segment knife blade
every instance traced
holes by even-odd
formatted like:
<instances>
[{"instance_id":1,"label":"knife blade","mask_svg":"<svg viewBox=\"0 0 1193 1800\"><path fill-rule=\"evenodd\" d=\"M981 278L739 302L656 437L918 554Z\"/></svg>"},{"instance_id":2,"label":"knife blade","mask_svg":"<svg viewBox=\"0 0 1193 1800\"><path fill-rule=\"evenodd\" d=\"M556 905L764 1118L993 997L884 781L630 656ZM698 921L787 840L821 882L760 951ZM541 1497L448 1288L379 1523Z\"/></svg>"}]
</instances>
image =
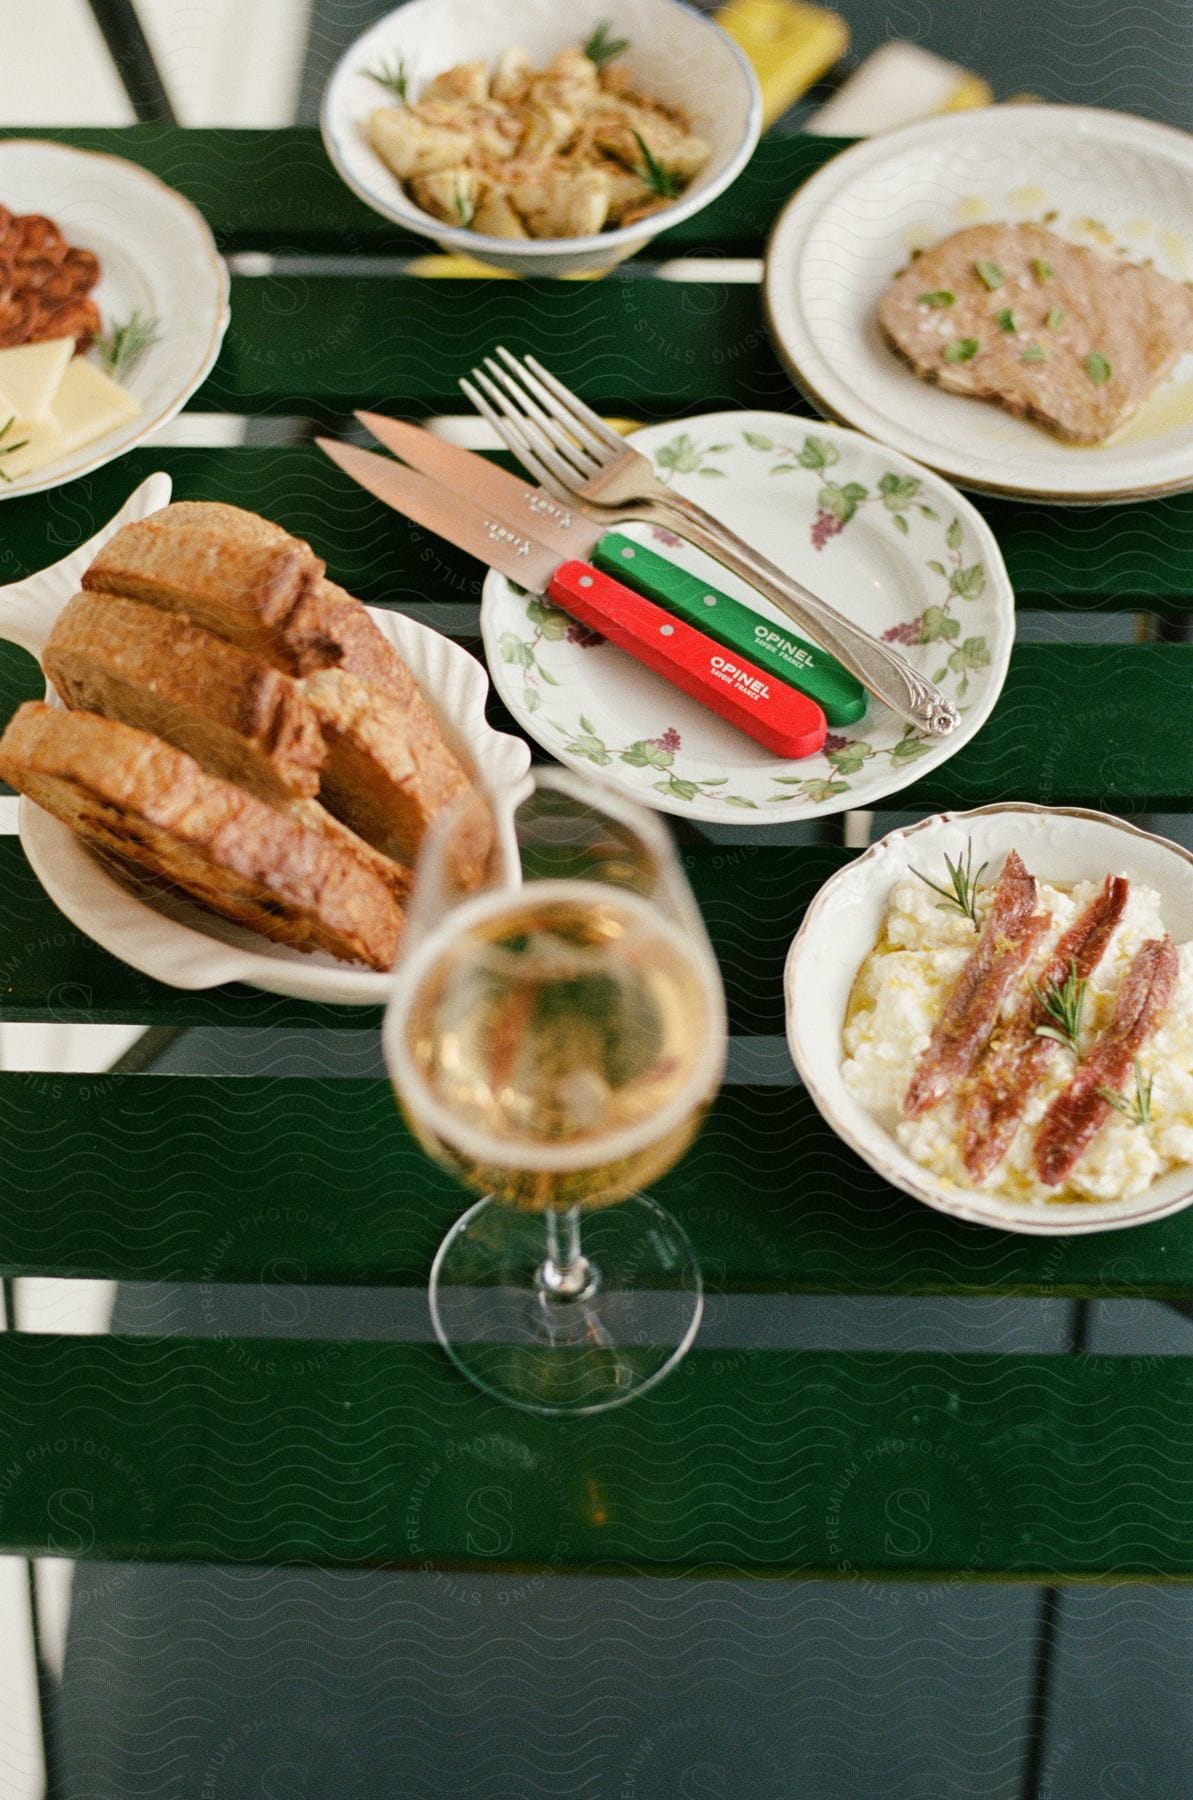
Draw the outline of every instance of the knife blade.
<instances>
[{"instance_id":1,"label":"knife blade","mask_svg":"<svg viewBox=\"0 0 1193 1800\"><path fill-rule=\"evenodd\" d=\"M385 503L494 568L522 588L540 594L780 757L799 759L822 748L827 724L823 710L805 694L775 681L745 657L726 654L715 641L584 560L560 556L558 550L509 524L491 509L405 465L354 446L318 437L315 442L343 471Z\"/></svg>"},{"instance_id":2,"label":"knife blade","mask_svg":"<svg viewBox=\"0 0 1193 1800\"><path fill-rule=\"evenodd\" d=\"M797 636L786 623L778 624L643 545L606 528L580 508L570 508L523 479L500 468L486 458L409 423L365 410L354 415L378 440L416 470L464 492L566 556L588 560L738 654L748 657L775 679L792 686L819 703L832 727L855 723L865 712L869 698L863 685L827 652Z\"/></svg>"}]
</instances>

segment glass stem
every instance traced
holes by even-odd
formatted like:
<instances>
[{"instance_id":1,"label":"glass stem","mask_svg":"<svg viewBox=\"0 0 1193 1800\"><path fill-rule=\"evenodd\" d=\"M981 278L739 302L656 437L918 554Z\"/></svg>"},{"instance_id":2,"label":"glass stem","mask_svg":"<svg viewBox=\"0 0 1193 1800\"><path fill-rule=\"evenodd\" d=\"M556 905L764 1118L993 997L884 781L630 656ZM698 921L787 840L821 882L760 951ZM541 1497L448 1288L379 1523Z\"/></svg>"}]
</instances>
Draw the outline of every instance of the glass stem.
<instances>
[{"instance_id":1,"label":"glass stem","mask_svg":"<svg viewBox=\"0 0 1193 1800\"><path fill-rule=\"evenodd\" d=\"M560 1300L574 1300L585 1294L594 1284L594 1271L581 1249L579 1207L573 1207L562 1213L548 1209L545 1215L546 1229L546 1258L539 1272L539 1283L545 1294Z\"/></svg>"}]
</instances>

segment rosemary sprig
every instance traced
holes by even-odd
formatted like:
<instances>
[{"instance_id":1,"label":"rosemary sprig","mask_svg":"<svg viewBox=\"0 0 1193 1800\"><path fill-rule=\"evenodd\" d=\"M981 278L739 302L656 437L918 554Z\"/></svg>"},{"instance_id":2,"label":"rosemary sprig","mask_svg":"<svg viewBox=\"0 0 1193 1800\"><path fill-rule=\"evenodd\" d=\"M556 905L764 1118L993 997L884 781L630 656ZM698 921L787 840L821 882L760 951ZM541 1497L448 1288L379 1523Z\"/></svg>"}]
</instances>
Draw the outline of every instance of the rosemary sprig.
<instances>
[{"instance_id":1,"label":"rosemary sprig","mask_svg":"<svg viewBox=\"0 0 1193 1800\"><path fill-rule=\"evenodd\" d=\"M1041 991L1033 981L1028 984L1031 992L1040 1007L1053 1022L1037 1025L1034 1035L1051 1039L1069 1050L1080 1061L1078 1043L1087 981L1078 979L1075 960L1071 960L1068 974L1063 983L1049 981Z\"/></svg>"},{"instance_id":2,"label":"rosemary sprig","mask_svg":"<svg viewBox=\"0 0 1193 1800\"><path fill-rule=\"evenodd\" d=\"M629 47L629 39L611 37L611 20L601 21L584 47L584 53L588 58L600 70Z\"/></svg>"},{"instance_id":3,"label":"rosemary sprig","mask_svg":"<svg viewBox=\"0 0 1193 1800\"><path fill-rule=\"evenodd\" d=\"M663 198L676 198L683 191L684 179L677 171L668 169L660 163L650 150L640 132L634 128L633 133L642 154L643 162L637 172L651 190Z\"/></svg>"},{"instance_id":4,"label":"rosemary sprig","mask_svg":"<svg viewBox=\"0 0 1193 1800\"><path fill-rule=\"evenodd\" d=\"M406 104L408 97L408 73L404 57L397 56L391 66L383 62L376 68L369 68L362 71L364 75L395 96L401 104Z\"/></svg>"},{"instance_id":5,"label":"rosemary sprig","mask_svg":"<svg viewBox=\"0 0 1193 1800\"><path fill-rule=\"evenodd\" d=\"M14 453L27 445L29 440L22 440L9 444L3 443L4 439L15 423L15 414L10 416L0 427L0 457ZM8 475L0 464L0 481L12 486L14 478Z\"/></svg>"},{"instance_id":6,"label":"rosemary sprig","mask_svg":"<svg viewBox=\"0 0 1193 1800\"><path fill-rule=\"evenodd\" d=\"M130 371L150 347L157 341L160 321L155 317L143 318L139 310L135 310L122 326L114 326L109 338L97 338L96 342L108 373L114 377Z\"/></svg>"},{"instance_id":7,"label":"rosemary sprig","mask_svg":"<svg viewBox=\"0 0 1193 1800\"><path fill-rule=\"evenodd\" d=\"M980 929L976 911L977 895L987 864L983 863L974 875L972 864L973 847L971 842L967 847L964 862L959 858L955 864L946 853L944 860L951 884L949 888L936 883L917 870L911 871L933 891L944 896L937 909L952 911L969 919L975 931Z\"/></svg>"},{"instance_id":8,"label":"rosemary sprig","mask_svg":"<svg viewBox=\"0 0 1193 1800\"><path fill-rule=\"evenodd\" d=\"M1100 1086L1096 1091L1100 1097L1130 1120L1134 1124L1146 1130L1151 1125L1151 1100L1154 1077L1145 1078L1138 1057L1133 1057L1135 1076L1135 1094L1130 1098Z\"/></svg>"}]
</instances>

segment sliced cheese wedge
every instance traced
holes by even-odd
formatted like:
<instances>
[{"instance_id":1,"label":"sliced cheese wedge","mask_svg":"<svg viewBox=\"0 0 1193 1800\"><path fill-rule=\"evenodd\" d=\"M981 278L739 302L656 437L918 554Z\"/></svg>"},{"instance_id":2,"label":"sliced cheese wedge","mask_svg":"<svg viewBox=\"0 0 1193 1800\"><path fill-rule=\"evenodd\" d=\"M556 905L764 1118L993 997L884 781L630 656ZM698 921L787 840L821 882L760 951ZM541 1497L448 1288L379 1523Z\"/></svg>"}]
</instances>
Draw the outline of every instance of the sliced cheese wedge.
<instances>
[{"instance_id":1,"label":"sliced cheese wedge","mask_svg":"<svg viewBox=\"0 0 1193 1800\"><path fill-rule=\"evenodd\" d=\"M63 434L51 416L41 423L26 425L17 422L0 439L0 476L6 483L17 482L23 476L37 471L58 459L65 451Z\"/></svg>"},{"instance_id":2,"label":"sliced cheese wedge","mask_svg":"<svg viewBox=\"0 0 1193 1800\"><path fill-rule=\"evenodd\" d=\"M0 349L0 425L11 416L20 424L42 423L48 416L55 396L74 352L75 339L68 337L32 344Z\"/></svg>"},{"instance_id":3,"label":"sliced cheese wedge","mask_svg":"<svg viewBox=\"0 0 1193 1800\"><path fill-rule=\"evenodd\" d=\"M136 417L141 411L140 403L117 383L92 364L77 356L68 365L54 397L50 413L43 422L13 428L7 435L10 441L27 440L21 449L0 457L0 467L11 482L37 471Z\"/></svg>"},{"instance_id":4,"label":"sliced cheese wedge","mask_svg":"<svg viewBox=\"0 0 1193 1800\"><path fill-rule=\"evenodd\" d=\"M75 358L68 366L52 402L52 417L68 441L68 448L76 448L137 416L141 410L140 401L96 366L82 358Z\"/></svg>"}]
</instances>

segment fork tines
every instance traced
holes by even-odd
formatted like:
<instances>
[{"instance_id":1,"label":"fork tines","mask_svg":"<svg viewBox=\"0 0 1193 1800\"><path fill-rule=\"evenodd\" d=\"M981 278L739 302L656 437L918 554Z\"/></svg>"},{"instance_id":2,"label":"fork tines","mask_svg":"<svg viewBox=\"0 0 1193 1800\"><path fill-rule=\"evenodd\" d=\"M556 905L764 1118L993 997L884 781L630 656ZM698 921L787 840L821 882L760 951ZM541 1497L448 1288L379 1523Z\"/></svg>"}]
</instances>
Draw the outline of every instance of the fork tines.
<instances>
[{"instance_id":1,"label":"fork tines","mask_svg":"<svg viewBox=\"0 0 1193 1800\"><path fill-rule=\"evenodd\" d=\"M523 362L498 345L500 363L491 358L459 383L464 393L533 476L558 497L573 498L580 487L626 450L620 438L531 355Z\"/></svg>"}]
</instances>

